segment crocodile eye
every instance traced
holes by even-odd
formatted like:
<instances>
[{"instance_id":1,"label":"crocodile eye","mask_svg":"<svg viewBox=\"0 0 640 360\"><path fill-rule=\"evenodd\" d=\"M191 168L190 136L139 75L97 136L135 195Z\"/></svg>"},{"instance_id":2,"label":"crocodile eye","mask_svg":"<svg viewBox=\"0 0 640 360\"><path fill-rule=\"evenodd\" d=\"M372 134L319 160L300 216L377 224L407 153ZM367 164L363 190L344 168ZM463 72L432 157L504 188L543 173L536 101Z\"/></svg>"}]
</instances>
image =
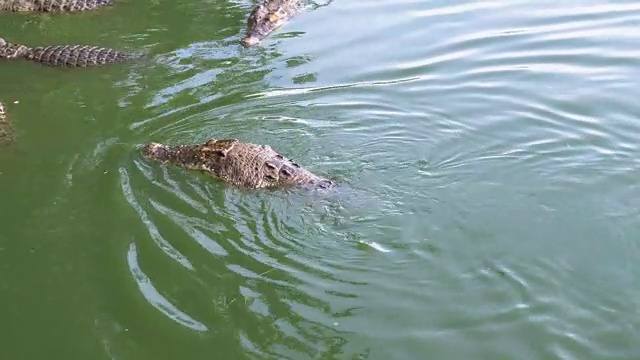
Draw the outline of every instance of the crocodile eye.
<instances>
[{"instance_id":1,"label":"crocodile eye","mask_svg":"<svg viewBox=\"0 0 640 360\"><path fill-rule=\"evenodd\" d=\"M265 166L268 168L272 170L276 170L276 166L269 162L267 162L266 161Z\"/></svg>"},{"instance_id":2,"label":"crocodile eye","mask_svg":"<svg viewBox=\"0 0 640 360\"><path fill-rule=\"evenodd\" d=\"M271 181L275 181L274 182L278 179L275 176L268 174L264 176L266 177L265 178Z\"/></svg>"}]
</instances>

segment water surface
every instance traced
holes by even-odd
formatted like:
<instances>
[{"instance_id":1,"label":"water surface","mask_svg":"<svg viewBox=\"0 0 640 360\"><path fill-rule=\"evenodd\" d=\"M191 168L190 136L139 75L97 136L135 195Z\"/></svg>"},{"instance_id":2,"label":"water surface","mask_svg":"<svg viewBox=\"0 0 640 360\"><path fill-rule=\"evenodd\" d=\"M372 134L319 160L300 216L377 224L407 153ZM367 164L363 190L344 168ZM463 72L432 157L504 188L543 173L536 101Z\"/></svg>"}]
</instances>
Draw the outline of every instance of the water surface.
<instances>
[{"instance_id":1,"label":"water surface","mask_svg":"<svg viewBox=\"0 0 640 360\"><path fill-rule=\"evenodd\" d=\"M640 4L630 1L334 1L302 13L258 47L244 50L239 44L251 5L248 1L119 1L115 7L84 14L40 15L0 14L0 34L10 41L31 44L86 43L148 52L145 61L87 70L53 69L26 62L1 62L0 94L17 132L17 141L0 152L0 275L0 358L9 359L424 359L638 359L640 355L640 264L637 175L639 148ZM327 197L294 192L240 190L196 173L148 162L140 156L139 147L151 140L173 144L199 142L214 137L268 144L313 171L331 177L344 185L343 192Z\"/></svg>"}]
</instances>

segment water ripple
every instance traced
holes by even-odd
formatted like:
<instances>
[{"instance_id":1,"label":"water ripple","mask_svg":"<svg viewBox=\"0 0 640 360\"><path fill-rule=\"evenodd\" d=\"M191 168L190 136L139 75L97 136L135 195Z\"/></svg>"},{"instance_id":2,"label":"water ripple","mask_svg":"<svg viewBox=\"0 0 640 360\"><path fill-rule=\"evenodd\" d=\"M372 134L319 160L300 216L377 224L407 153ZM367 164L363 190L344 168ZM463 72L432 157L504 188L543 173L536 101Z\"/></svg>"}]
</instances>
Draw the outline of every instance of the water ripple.
<instances>
[{"instance_id":1,"label":"water ripple","mask_svg":"<svg viewBox=\"0 0 640 360\"><path fill-rule=\"evenodd\" d=\"M185 267L191 269L193 268L189 261L172 246L169 243L160 233L157 228L149 219L148 215L142 208L135 198L130 183L127 171L123 167L120 170L122 190L126 199L139 215L143 223L147 226L150 235L161 249L169 256L177 261Z\"/></svg>"},{"instance_id":2,"label":"water ripple","mask_svg":"<svg viewBox=\"0 0 640 360\"><path fill-rule=\"evenodd\" d=\"M138 263L136 246L132 242L127 258L130 270L140 289L145 298L160 311L175 321L194 330L201 331L206 331L207 327L179 310L158 292L148 277L140 268Z\"/></svg>"},{"instance_id":3,"label":"water ripple","mask_svg":"<svg viewBox=\"0 0 640 360\"><path fill-rule=\"evenodd\" d=\"M336 258L336 252L350 247L350 237L338 244L329 230L323 230L322 223L327 222L317 217L318 204L305 203L304 196L275 192L246 192L209 179L204 182L184 181L184 176L194 176L180 169L163 167L153 170L136 159L131 175L128 170L121 169L122 188L130 203L143 218L152 238L173 239L157 244L165 248L172 246L182 249L189 257L190 282L209 289L214 282L217 294L211 299L216 305L194 320L186 316L180 301L172 305L167 302L165 293L172 293L165 280L153 287L153 294L143 291L145 298L166 315L186 326L222 331L219 323L209 323L223 316L219 321L230 322L249 317L260 326L260 334L245 328L239 340L247 350L276 354L280 357L293 358L301 351L309 357L327 350L319 339L339 333L334 327L332 318L345 316L357 298L351 287L365 284L334 275L334 264L346 271L351 267ZM144 212L137 198L149 191L144 189L154 189L148 201L150 209ZM203 253L184 242L188 239L199 246ZM198 302L206 302L207 292L198 295ZM265 329L269 329L272 334L264 344ZM192 205L192 201L207 205L207 209ZM340 299L341 306L329 302L331 298ZM136 276L142 276L142 271L137 264ZM300 207L303 212L293 211L292 207ZM135 193L131 189L132 183L137 184ZM277 339L279 346L270 345ZM326 260L332 253L334 260ZM183 235L177 236L177 228ZM168 221L177 227L168 226Z\"/></svg>"},{"instance_id":4,"label":"water ripple","mask_svg":"<svg viewBox=\"0 0 640 360\"><path fill-rule=\"evenodd\" d=\"M639 43L635 35L640 6L627 2L610 3L516 2L373 2L363 0L336 3L300 15L283 29L296 37L273 36L256 50L235 50L232 37L195 43L160 56L171 85L164 84L141 99L149 117L132 121L133 142L160 141L184 143L227 137L270 145L318 172L330 175L356 195L325 199L292 192L240 190L193 172L146 162L136 157L120 171L123 195L142 220L152 241L169 256L155 259L147 246L138 250L158 263L184 263L171 275L150 264L146 273L156 280L151 305L158 298L171 299L174 309L164 315L191 314L209 331L232 332L236 345L257 358L320 358L337 348L366 354L356 346L375 344L375 358L414 358L428 351L442 358L542 358L621 357L639 351L632 341L640 325L630 314L638 310L636 272L640 250L635 239L637 210L632 200L639 194L634 181L639 156L637 90ZM188 300L175 288L199 286ZM221 48L215 55L207 51L212 45Z\"/></svg>"}]
</instances>

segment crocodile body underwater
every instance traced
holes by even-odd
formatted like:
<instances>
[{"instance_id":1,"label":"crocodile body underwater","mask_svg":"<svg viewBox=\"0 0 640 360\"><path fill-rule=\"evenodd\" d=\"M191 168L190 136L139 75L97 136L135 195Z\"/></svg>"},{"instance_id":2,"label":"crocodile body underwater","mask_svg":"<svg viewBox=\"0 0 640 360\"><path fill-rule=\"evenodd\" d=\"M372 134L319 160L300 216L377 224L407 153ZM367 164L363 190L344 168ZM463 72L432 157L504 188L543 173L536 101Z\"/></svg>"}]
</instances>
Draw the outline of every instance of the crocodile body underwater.
<instances>
[{"instance_id":1,"label":"crocodile body underwater","mask_svg":"<svg viewBox=\"0 0 640 360\"><path fill-rule=\"evenodd\" d=\"M278 153L269 146L241 142L236 139L210 139L202 144L170 146L157 143L151 143L145 146L142 151L144 157L153 160L189 169L202 171L214 177L239 187L255 189L267 188L308 187L326 189L334 187L336 183L325 178L318 176L303 168L291 160Z\"/></svg>"}]
</instances>

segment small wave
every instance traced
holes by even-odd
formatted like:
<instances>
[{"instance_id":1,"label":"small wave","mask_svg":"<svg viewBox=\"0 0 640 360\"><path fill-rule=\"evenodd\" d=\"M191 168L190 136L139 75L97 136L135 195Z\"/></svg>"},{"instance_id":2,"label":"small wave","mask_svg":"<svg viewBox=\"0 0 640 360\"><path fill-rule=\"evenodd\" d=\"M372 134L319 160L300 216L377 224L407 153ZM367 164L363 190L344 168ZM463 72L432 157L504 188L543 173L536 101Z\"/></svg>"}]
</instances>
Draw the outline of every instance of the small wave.
<instances>
[{"instance_id":1,"label":"small wave","mask_svg":"<svg viewBox=\"0 0 640 360\"><path fill-rule=\"evenodd\" d=\"M131 242L127 258L130 270L139 287L140 291L151 304L167 316L180 324L197 331L208 331L207 327L203 324L195 320L178 309L159 293L150 280L141 269L138 263L137 256L137 250L135 244Z\"/></svg>"}]
</instances>

